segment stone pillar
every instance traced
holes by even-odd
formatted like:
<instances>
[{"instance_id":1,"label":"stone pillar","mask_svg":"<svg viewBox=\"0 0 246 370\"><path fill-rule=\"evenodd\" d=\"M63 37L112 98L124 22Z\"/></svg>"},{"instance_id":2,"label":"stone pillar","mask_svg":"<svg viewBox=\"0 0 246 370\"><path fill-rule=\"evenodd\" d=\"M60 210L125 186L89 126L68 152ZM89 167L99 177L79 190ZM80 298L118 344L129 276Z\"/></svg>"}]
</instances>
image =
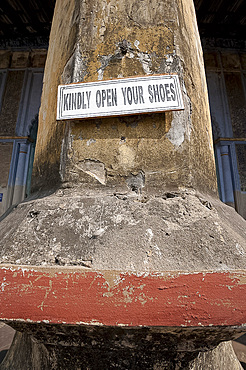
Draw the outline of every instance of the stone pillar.
<instances>
[{"instance_id":1,"label":"stone pillar","mask_svg":"<svg viewBox=\"0 0 246 370\"><path fill-rule=\"evenodd\" d=\"M40 351L37 358L46 358L47 368L87 368L92 369L116 367L130 369L186 369L200 352L215 348L219 343L233 338L242 331L245 320L245 223L233 209L224 205L217 199L216 180L207 92L201 47L192 0L141 1L57 0L55 9L45 73L34 167L33 189L41 192L15 209L2 223L0 233L1 246L0 259L2 265L0 271L4 289L4 303L1 309L0 316L18 330L32 336L40 345ZM113 118L91 119L56 122L57 88L59 84L165 73L177 73L180 79L185 109L181 111ZM18 337L14 344L19 346Z\"/></svg>"},{"instance_id":2,"label":"stone pillar","mask_svg":"<svg viewBox=\"0 0 246 370\"><path fill-rule=\"evenodd\" d=\"M127 191L129 187L127 177L141 172L145 177L144 191L154 193L163 192L163 189L194 188L212 193L216 193L216 184L207 92L202 53L195 15L193 1L184 2L170 1L149 4L145 2L123 1L97 2L75 1L65 5L57 1L50 39L50 46L46 66L41 110L39 120L38 144L36 149L34 187L51 187L51 183L63 182L84 188L113 189L117 191ZM138 115L127 117L77 121L66 123L56 122L56 96L58 84L143 75L160 74L163 73L179 73L185 107L184 112L173 112L162 114ZM92 176L94 172L101 172L103 186ZM92 174L88 174L86 167L90 167Z\"/></svg>"}]
</instances>

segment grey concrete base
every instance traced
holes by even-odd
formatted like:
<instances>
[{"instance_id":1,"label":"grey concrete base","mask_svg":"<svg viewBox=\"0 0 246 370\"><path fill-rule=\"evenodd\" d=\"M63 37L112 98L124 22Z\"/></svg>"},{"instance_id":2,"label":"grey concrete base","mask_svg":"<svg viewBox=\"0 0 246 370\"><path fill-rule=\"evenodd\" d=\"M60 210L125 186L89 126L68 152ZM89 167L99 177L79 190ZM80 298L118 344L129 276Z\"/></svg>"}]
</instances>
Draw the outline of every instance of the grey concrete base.
<instances>
[{"instance_id":1,"label":"grey concrete base","mask_svg":"<svg viewBox=\"0 0 246 370\"><path fill-rule=\"evenodd\" d=\"M1 222L0 239L0 263L7 263L25 265L75 265L98 269L128 271L155 271L186 270L191 271L244 269L246 265L246 222L230 207L225 205L217 199L188 190L176 192L160 192L156 195L150 195L130 193L121 194L110 191L88 193L73 189L60 189L54 194L20 204Z\"/></svg>"}]
</instances>

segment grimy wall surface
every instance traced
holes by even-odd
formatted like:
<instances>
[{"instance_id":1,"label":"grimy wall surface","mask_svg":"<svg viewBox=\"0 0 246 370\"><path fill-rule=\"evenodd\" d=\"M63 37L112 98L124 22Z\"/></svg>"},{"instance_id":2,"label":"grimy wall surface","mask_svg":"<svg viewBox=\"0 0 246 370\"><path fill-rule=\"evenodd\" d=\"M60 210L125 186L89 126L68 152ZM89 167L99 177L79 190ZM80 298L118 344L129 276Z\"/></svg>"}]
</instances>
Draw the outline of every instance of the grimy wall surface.
<instances>
[{"instance_id":1,"label":"grimy wall surface","mask_svg":"<svg viewBox=\"0 0 246 370\"><path fill-rule=\"evenodd\" d=\"M50 37L50 44L44 79L44 88L39 120L38 144L36 150L33 185L35 189L46 185L50 186L60 181L100 188L113 188L120 191L128 189L131 176L139 174L142 191L157 192L161 189L184 187L193 187L202 191L216 192L216 184L206 84L204 73L203 59L196 22L195 12L192 0L144 1L57 1L56 3L55 14ZM179 73L185 107L185 111L122 117L74 121L67 123L56 122L56 93L58 84L151 74Z\"/></svg>"},{"instance_id":2,"label":"grimy wall surface","mask_svg":"<svg viewBox=\"0 0 246 370\"><path fill-rule=\"evenodd\" d=\"M0 202L0 216L13 204L18 203L23 200L25 196L26 184L16 185L15 174L18 163L18 152L16 142L24 143L27 138L27 133L20 133L20 113L23 108L24 102L24 94L27 84L27 75L28 71L39 71L43 69L45 62L47 51L43 49L33 49L32 51L28 50L21 50L17 51L7 50L0 50L0 151L1 165L0 188L1 199ZM32 122L25 122L27 128ZM31 96L28 102L32 102Z\"/></svg>"},{"instance_id":3,"label":"grimy wall surface","mask_svg":"<svg viewBox=\"0 0 246 370\"><path fill-rule=\"evenodd\" d=\"M206 48L204 56L210 100L211 116L213 131L213 138L215 142L215 151L217 155L218 174L220 186L221 199L226 203L229 195L227 190L231 186L232 199L236 210L240 215L246 219L246 135L245 115L246 111L246 97L245 93L246 81L245 77L246 65L246 53L242 50L238 51L235 46L234 49L221 49L217 50ZM226 148L229 155L225 156L221 151ZM225 166L226 156L229 165ZM223 170L226 174L223 176Z\"/></svg>"}]
</instances>

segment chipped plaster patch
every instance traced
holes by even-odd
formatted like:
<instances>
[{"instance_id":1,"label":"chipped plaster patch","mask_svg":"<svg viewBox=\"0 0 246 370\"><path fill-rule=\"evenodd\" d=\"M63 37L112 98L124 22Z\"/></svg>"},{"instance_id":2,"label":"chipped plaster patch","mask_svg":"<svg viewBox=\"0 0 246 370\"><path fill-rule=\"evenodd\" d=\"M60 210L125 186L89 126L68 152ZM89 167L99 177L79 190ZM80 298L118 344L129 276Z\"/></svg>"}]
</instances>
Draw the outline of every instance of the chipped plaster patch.
<instances>
[{"instance_id":1,"label":"chipped plaster patch","mask_svg":"<svg viewBox=\"0 0 246 370\"><path fill-rule=\"evenodd\" d=\"M109 64L113 57L113 55L111 54L107 55L105 55L101 56L101 66L98 70L97 73L98 71L98 80L102 80L103 78L104 71L105 69Z\"/></svg>"},{"instance_id":2,"label":"chipped plaster patch","mask_svg":"<svg viewBox=\"0 0 246 370\"><path fill-rule=\"evenodd\" d=\"M153 233L152 228L151 230L150 228L146 230L146 234L149 239L149 241L150 243L153 237Z\"/></svg>"},{"instance_id":3,"label":"chipped plaster patch","mask_svg":"<svg viewBox=\"0 0 246 370\"><path fill-rule=\"evenodd\" d=\"M118 59L118 60L122 59L123 55L120 49L117 49L114 54L112 54L104 55L100 56L100 60L101 66L97 71L98 75L98 80L102 80L103 79L104 71L106 68L110 63L111 62Z\"/></svg>"},{"instance_id":4,"label":"chipped plaster patch","mask_svg":"<svg viewBox=\"0 0 246 370\"><path fill-rule=\"evenodd\" d=\"M192 125L191 115L192 111L191 104L189 96L188 97L184 84L182 87L183 95L184 107L184 111L174 111L173 114L173 118L170 130L169 131L166 136L173 145L177 148L178 148L182 145L186 137L190 142L190 140Z\"/></svg>"},{"instance_id":5,"label":"chipped plaster patch","mask_svg":"<svg viewBox=\"0 0 246 370\"><path fill-rule=\"evenodd\" d=\"M140 44L139 40L135 40L134 45L139 51L140 49L139 48L139 44Z\"/></svg>"},{"instance_id":6,"label":"chipped plaster patch","mask_svg":"<svg viewBox=\"0 0 246 370\"><path fill-rule=\"evenodd\" d=\"M174 112L174 118L173 118L171 127L167 135L166 135L170 142L177 148L181 146L185 139L185 135L186 131L184 123L182 117L183 113L181 112Z\"/></svg>"},{"instance_id":7,"label":"chipped plaster patch","mask_svg":"<svg viewBox=\"0 0 246 370\"><path fill-rule=\"evenodd\" d=\"M98 79L99 81L103 79L103 75L104 71L102 68L99 68L98 71Z\"/></svg>"},{"instance_id":8,"label":"chipped plaster patch","mask_svg":"<svg viewBox=\"0 0 246 370\"><path fill-rule=\"evenodd\" d=\"M10 285L4 281L6 281L6 276L5 278L4 276L3 281L1 284L1 288L2 292L5 290L5 286Z\"/></svg>"},{"instance_id":9,"label":"chipped plaster patch","mask_svg":"<svg viewBox=\"0 0 246 370\"><path fill-rule=\"evenodd\" d=\"M151 54L147 53L147 51L145 52L140 51L139 44L140 46L140 42L136 39L134 43L135 49L132 47L131 43L126 40L120 41L117 46L119 46L118 47L113 54L103 55L100 56L100 61L101 65L99 69L97 70L98 76L98 80L102 80L104 75L104 71L108 66L110 63L116 60L120 60L127 56L127 58L131 59L136 58L141 64L145 74L147 74L147 75L152 73L152 59Z\"/></svg>"},{"instance_id":10,"label":"chipped plaster patch","mask_svg":"<svg viewBox=\"0 0 246 370\"><path fill-rule=\"evenodd\" d=\"M74 164L75 166L87 174L93 177L98 180L101 184L106 185L106 172L105 165L102 163L101 162L89 159L87 159L83 161L78 163L79 164Z\"/></svg>"},{"instance_id":11,"label":"chipped plaster patch","mask_svg":"<svg viewBox=\"0 0 246 370\"><path fill-rule=\"evenodd\" d=\"M244 249L241 247L239 243L236 243L236 250L237 250L239 255L244 255L245 253Z\"/></svg>"},{"instance_id":12,"label":"chipped plaster patch","mask_svg":"<svg viewBox=\"0 0 246 370\"><path fill-rule=\"evenodd\" d=\"M147 74L147 75L152 73L151 66L151 56L147 53L139 52L137 53L138 57L138 60L141 62L143 70L144 70L145 74Z\"/></svg>"},{"instance_id":13,"label":"chipped plaster patch","mask_svg":"<svg viewBox=\"0 0 246 370\"><path fill-rule=\"evenodd\" d=\"M89 139L87 142L87 146L89 146L94 143L96 143L96 140L94 139Z\"/></svg>"}]
</instances>

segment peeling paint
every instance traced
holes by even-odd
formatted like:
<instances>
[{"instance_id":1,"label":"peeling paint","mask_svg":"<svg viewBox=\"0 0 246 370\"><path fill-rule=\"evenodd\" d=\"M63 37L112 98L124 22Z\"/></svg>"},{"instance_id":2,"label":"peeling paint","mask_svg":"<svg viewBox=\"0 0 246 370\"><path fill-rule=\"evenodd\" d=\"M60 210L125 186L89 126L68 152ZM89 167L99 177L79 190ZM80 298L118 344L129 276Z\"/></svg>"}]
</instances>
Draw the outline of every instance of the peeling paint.
<instances>
[{"instance_id":1,"label":"peeling paint","mask_svg":"<svg viewBox=\"0 0 246 370\"><path fill-rule=\"evenodd\" d=\"M48 268L38 269L31 267L28 274L23 273L22 269L9 266L0 268L0 279L7 284L1 294L0 320L20 320L28 322L64 323L96 326L100 325L153 326L186 326L241 325L246 323L246 303L244 298L246 291L246 279L245 272L235 271L230 273L214 272L198 272L194 273L182 272L162 272L142 273L111 271L84 271L72 268L67 268L56 273L57 269ZM200 290L203 294L198 294Z\"/></svg>"},{"instance_id":2,"label":"peeling paint","mask_svg":"<svg viewBox=\"0 0 246 370\"><path fill-rule=\"evenodd\" d=\"M190 142L192 124L191 121L191 116L190 101L188 97L188 95L185 100L184 98L185 110L183 111L177 112L173 112L173 118L170 129L166 136L175 147L179 148L184 142L186 138Z\"/></svg>"},{"instance_id":3,"label":"peeling paint","mask_svg":"<svg viewBox=\"0 0 246 370\"><path fill-rule=\"evenodd\" d=\"M152 65L151 60L151 56L147 53L140 52L136 55L138 55L138 60L141 62L144 73L148 75L152 73L151 66Z\"/></svg>"},{"instance_id":4,"label":"peeling paint","mask_svg":"<svg viewBox=\"0 0 246 370\"><path fill-rule=\"evenodd\" d=\"M182 145L185 139L185 135L186 131L185 127L182 123L182 120L180 123L180 118L182 117L182 113L178 112L175 112L174 118L172 122L172 125L167 135L167 137L174 146L179 147Z\"/></svg>"}]
</instances>

